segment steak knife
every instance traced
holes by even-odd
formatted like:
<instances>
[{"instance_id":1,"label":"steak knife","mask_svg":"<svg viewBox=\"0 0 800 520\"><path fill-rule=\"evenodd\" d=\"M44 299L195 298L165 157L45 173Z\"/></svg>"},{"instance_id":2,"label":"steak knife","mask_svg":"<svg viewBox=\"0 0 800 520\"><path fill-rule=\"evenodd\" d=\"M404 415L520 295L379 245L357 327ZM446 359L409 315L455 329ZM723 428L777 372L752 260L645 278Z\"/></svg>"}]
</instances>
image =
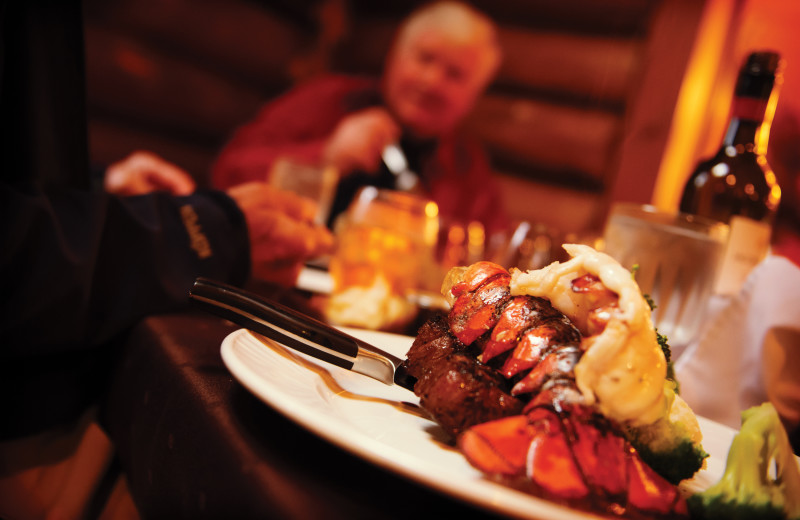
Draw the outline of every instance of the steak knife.
<instances>
[{"instance_id":1,"label":"steak knife","mask_svg":"<svg viewBox=\"0 0 800 520\"><path fill-rule=\"evenodd\" d=\"M343 332L329 325L272 300L224 283L201 277L196 279L190 292L190 300L205 310L229 320L238 325L274 340L288 347L320 360L370 377L388 385L396 384L413 391L415 378L409 375L401 359L370 344Z\"/></svg>"}]
</instances>

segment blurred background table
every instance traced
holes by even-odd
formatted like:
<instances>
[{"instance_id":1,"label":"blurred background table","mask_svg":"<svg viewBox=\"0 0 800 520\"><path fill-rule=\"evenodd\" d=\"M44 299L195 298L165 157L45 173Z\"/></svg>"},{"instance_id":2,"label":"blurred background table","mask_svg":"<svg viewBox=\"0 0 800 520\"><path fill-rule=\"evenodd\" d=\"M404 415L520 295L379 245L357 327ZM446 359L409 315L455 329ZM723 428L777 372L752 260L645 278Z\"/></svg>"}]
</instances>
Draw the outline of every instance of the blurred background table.
<instances>
[{"instance_id":1,"label":"blurred background table","mask_svg":"<svg viewBox=\"0 0 800 520\"><path fill-rule=\"evenodd\" d=\"M313 519L406 518L442 512L456 518L493 517L490 513L471 507L347 453L292 422L257 399L234 379L222 362L219 350L224 337L239 327L200 311L147 318L130 335L112 375L113 382L102 410L102 421L116 446L121 468L127 476L128 486L142 518L250 518ZM259 292L313 315L306 293L294 290L259 287Z\"/></svg>"}]
</instances>

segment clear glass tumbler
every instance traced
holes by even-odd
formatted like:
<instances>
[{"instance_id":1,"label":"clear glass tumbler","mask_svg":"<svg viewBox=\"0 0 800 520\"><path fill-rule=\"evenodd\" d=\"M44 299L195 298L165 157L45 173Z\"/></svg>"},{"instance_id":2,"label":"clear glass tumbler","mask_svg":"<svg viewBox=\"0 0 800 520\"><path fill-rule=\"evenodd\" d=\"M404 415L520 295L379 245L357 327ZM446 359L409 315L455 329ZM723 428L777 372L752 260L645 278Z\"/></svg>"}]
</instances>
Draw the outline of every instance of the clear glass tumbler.
<instances>
[{"instance_id":1,"label":"clear glass tumbler","mask_svg":"<svg viewBox=\"0 0 800 520\"><path fill-rule=\"evenodd\" d=\"M702 327L727 238L728 228L726 224L688 214L661 211L653 206L619 202L611 208L604 232L604 250L626 268L636 268L634 276L643 293L650 296L656 305L653 315L654 323L659 332L666 335L672 348L679 350L686 346Z\"/></svg>"}]
</instances>

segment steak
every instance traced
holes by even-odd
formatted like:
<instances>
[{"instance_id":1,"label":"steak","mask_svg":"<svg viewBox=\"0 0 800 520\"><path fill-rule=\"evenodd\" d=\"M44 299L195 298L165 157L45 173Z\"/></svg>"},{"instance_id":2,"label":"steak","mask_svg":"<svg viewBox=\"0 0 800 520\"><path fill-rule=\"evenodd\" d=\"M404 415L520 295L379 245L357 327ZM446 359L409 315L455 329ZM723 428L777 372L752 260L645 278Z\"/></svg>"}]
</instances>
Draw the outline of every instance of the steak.
<instances>
[{"instance_id":1,"label":"steak","mask_svg":"<svg viewBox=\"0 0 800 520\"><path fill-rule=\"evenodd\" d=\"M498 371L480 363L476 358L466 352L466 347L453 336L444 317L436 316L422 326L409 351L405 363L409 374L417 378L413 393L419 396L421 407L454 439L464 430L474 425L521 413L524 402L510 395L507 381Z\"/></svg>"}]
</instances>

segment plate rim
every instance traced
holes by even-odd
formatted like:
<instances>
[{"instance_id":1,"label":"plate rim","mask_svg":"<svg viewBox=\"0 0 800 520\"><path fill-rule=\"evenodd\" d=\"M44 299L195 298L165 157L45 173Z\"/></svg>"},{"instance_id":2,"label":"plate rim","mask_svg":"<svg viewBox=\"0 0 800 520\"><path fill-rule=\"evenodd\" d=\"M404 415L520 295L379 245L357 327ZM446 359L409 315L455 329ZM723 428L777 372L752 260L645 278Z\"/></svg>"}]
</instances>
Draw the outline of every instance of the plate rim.
<instances>
[{"instance_id":1,"label":"plate rim","mask_svg":"<svg viewBox=\"0 0 800 520\"><path fill-rule=\"evenodd\" d=\"M266 344L246 329L238 329L227 335L222 342L220 352L224 363L233 376L251 393L264 403L285 417L326 441L351 454L412 481L423 484L450 497L456 497L478 508L514 517L546 518L550 520L566 520L607 518L591 512L568 507L512 488L483 477L476 480L467 479L454 486L428 472L421 471L418 465L431 466L424 461L416 461L417 466L409 465L408 460L411 455L394 446L376 441L357 429L351 429L360 442L352 442L351 435L335 435L331 429L324 427L331 419L321 420L317 411L309 409L306 405L296 406L287 405L294 398L270 382L245 363L235 352L234 345L243 335L263 349L282 350L296 354L296 352L274 341L265 338L271 345ZM373 337L390 337L401 338L411 341L413 337L376 331L346 328L341 327L346 332L357 337L361 334ZM721 433L732 438L736 431L725 425L697 416L702 427L718 429ZM265 383L282 396L266 395L260 385ZM341 370L336 366L316 364ZM341 425L348 425L347 421L340 421ZM378 386L383 384L375 380Z\"/></svg>"}]
</instances>

